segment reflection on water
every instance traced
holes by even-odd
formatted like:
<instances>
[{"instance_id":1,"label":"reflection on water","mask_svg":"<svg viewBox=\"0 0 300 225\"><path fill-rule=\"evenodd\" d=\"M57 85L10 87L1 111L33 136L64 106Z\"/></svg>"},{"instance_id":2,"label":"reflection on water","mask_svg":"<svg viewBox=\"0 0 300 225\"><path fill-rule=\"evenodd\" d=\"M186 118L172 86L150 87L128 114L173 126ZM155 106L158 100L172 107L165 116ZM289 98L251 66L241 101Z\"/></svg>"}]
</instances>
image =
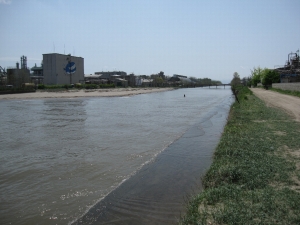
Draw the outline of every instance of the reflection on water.
<instances>
[{"instance_id":1,"label":"reflection on water","mask_svg":"<svg viewBox=\"0 0 300 225\"><path fill-rule=\"evenodd\" d=\"M127 221L131 224L141 220L146 211L148 216L144 220L173 221L175 214L180 211L183 197L193 185L199 183L200 171L209 165L211 154L221 132L231 101L229 89L206 90L197 88L134 96L127 98L118 97L110 98L98 98L54 99L22 101L0 101L0 119L1 125L0 191L1 195L0 221L6 224L66 224L79 218L88 210L100 224L104 221ZM101 206L113 205L95 214Z\"/></svg>"}]
</instances>

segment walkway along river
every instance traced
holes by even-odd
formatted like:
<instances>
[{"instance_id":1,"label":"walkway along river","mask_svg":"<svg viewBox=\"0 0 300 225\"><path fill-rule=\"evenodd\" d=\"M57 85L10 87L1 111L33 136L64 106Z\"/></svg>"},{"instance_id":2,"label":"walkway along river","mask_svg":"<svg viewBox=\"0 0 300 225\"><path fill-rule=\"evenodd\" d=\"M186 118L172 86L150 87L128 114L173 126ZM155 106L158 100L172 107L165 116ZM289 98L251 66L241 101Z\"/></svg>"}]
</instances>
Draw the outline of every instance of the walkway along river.
<instances>
[{"instance_id":1,"label":"walkway along river","mask_svg":"<svg viewBox=\"0 0 300 225\"><path fill-rule=\"evenodd\" d=\"M127 97L80 99L52 99L24 101L13 100L0 102L2 127L1 134L1 171L0 175L1 209L0 221L6 224L66 224L73 222L79 224L174 224L184 209L184 199L195 189L200 189L200 177L210 165L212 155L224 127L230 106L233 100L229 89L210 89L194 88Z\"/></svg>"}]
</instances>

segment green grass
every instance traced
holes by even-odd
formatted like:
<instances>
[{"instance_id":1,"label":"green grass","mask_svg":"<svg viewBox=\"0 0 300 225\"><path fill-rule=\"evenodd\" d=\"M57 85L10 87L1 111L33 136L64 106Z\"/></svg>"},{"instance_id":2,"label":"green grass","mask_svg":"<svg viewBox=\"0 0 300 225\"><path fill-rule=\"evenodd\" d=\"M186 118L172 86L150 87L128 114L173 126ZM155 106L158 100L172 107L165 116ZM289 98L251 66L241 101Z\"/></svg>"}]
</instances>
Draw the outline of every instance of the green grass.
<instances>
[{"instance_id":1,"label":"green grass","mask_svg":"<svg viewBox=\"0 0 300 225\"><path fill-rule=\"evenodd\" d=\"M215 153L213 163L202 180L204 191L192 197L188 203L186 213L181 219L180 224L300 224L300 175L299 171L300 165L300 156L296 157L300 144L300 126L284 113L276 109L266 107L264 103L252 94L248 88L243 88L239 93L240 105L236 102L232 105L228 121Z\"/></svg>"},{"instance_id":2,"label":"green grass","mask_svg":"<svg viewBox=\"0 0 300 225\"><path fill-rule=\"evenodd\" d=\"M270 90L278 92L284 94L295 96L300 97L300 91L295 91L285 90L274 88L270 88Z\"/></svg>"}]
</instances>

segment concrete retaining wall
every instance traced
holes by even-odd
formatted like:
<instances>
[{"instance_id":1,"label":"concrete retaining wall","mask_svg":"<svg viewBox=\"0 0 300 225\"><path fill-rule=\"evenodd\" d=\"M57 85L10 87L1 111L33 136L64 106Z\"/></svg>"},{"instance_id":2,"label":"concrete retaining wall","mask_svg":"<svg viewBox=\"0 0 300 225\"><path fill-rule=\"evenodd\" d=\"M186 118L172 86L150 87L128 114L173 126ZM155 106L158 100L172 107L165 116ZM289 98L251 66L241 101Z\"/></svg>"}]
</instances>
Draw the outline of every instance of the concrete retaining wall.
<instances>
[{"instance_id":1,"label":"concrete retaining wall","mask_svg":"<svg viewBox=\"0 0 300 225\"><path fill-rule=\"evenodd\" d=\"M298 91L300 91L300 82L296 83L273 83L272 86L274 88L285 90Z\"/></svg>"}]
</instances>

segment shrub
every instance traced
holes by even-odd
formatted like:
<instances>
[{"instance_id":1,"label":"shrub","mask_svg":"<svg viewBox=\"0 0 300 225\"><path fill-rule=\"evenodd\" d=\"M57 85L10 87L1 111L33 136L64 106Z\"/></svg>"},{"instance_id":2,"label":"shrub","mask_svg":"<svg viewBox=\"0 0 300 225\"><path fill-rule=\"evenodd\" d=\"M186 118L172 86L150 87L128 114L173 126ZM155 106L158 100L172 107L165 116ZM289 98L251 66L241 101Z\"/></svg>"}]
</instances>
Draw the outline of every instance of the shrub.
<instances>
[{"instance_id":1,"label":"shrub","mask_svg":"<svg viewBox=\"0 0 300 225\"><path fill-rule=\"evenodd\" d=\"M85 84L84 87L86 89L96 89L99 87L95 84Z\"/></svg>"},{"instance_id":2,"label":"shrub","mask_svg":"<svg viewBox=\"0 0 300 225\"><path fill-rule=\"evenodd\" d=\"M45 89L45 85L43 84L39 84L38 87L38 89Z\"/></svg>"},{"instance_id":3,"label":"shrub","mask_svg":"<svg viewBox=\"0 0 300 225\"><path fill-rule=\"evenodd\" d=\"M115 88L115 84L100 84L99 87L102 88Z\"/></svg>"},{"instance_id":4,"label":"shrub","mask_svg":"<svg viewBox=\"0 0 300 225\"><path fill-rule=\"evenodd\" d=\"M80 89L84 86L80 83L76 83L75 85L75 89L76 88Z\"/></svg>"}]
</instances>

